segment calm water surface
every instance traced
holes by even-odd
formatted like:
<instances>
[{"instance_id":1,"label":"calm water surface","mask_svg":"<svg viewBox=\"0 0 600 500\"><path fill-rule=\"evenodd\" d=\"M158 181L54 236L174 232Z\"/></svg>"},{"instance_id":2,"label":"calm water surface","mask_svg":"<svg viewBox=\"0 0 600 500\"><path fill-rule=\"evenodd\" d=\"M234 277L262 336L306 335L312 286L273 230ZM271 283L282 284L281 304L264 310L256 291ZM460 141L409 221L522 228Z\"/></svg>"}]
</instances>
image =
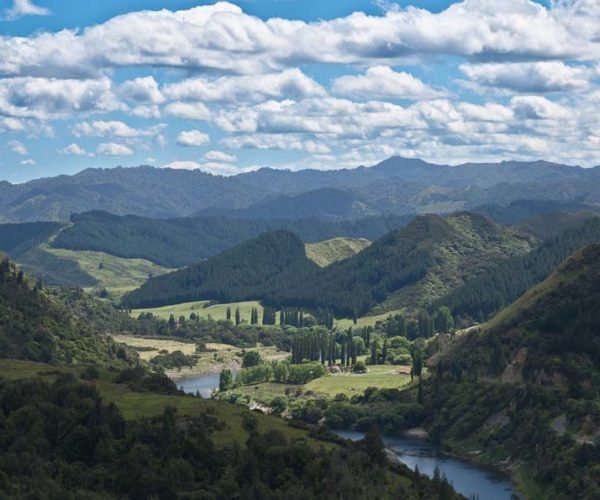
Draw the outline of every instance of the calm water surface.
<instances>
[{"instance_id":1,"label":"calm water surface","mask_svg":"<svg viewBox=\"0 0 600 500\"><path fill-rule=\"evenodd\" d=\"M440 453L439 449L433 444L421 439L384 437L384 441L387 447L394 451L401 462L413 469L417 466L421 473L432 477L436 467L445 475L456 490L469 498L474 496L480 500L510 500L515 497L515 491L511 482L507 477L490 470L462 460ZM335 431L342 437L353 440L359 440L364 437L364 433L349 431Z\"/></svg>"},{"instance_id":2,"label":"calm water surface","mask_svg":"<svg viewBox=\"0 0 600 500\"><path fill-rule=\"evenodd\" d=\"M176 381L178 388L187 393L194 394L199 393L204 398L210 398L213 391L214 390L218 389L219 383L219 373L214 373L212 374L204 375L187 378Z\"/></svg>"}]
</instances>

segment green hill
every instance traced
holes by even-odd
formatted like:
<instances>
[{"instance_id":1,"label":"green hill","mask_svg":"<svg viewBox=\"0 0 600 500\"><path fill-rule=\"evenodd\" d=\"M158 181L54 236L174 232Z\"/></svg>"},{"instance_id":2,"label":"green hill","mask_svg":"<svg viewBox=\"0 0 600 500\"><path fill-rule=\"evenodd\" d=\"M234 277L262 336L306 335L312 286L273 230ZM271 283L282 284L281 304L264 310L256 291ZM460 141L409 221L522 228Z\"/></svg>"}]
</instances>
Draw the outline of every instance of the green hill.
<instances>
[{"instance_id":1,"label":"green hill","mask_svg":"<svg viewBox=\"0 0 600 500\"><path fill-rule=\"evenodd\" d=\"M354 256L321 269L306 258L304 246L298 237L284 231L271 232L252 240L198 265L151 280L125 297L125 304L133 308L158 306L200 300L216 300L222 302L261 300L269 306L299 306L309 309L331 309L339 316L351 317L354 313L363 314L382 304L390 310L401 307L425 305L461 285L468 279L486 272L500 260L530 251L529 240L478 215L461 213L445 218L434 215L418 217L403 229L389 234Z\"/></svg>"},{"instance_id":2,"label":"green hill","mask_svg":"<svg viewBox=\"0 0 600 500\"><path fill-rule=\"evenodd\" d=\"M531 480L542 486L543 493L533 494L527 498L598 498L600 494L600 478L596 472L600 467L597 438L600 434L600 411L597 404L597 388L600 383L600 259L600 245L594 244L580 250L563 263L558 270L481 328L458 336L429 361L429 369L433 376L427 384L425 403L431 410L429 423L434 435L464 452L475 449L485 457L497 463L503 460L526 481Z\"/></svg>"},{"instance_id":3,"label":"green hill","mask_svg":"<svg viewBox=\"0 0 600 500\"><path fill-rule=\"evenodd\" d=\"M38 285L16 268L5 255L0 255L0 357L7 358L68 364L84 363L119 364L118 354L124 360L126 356L125 351L120 352L116 344L106 337L95 333L61 304L42 290Z\"/></svg>"},{"instance_id":4,"label":"green hill","mask_svg":"<svg viewBox=\"0 0 600 500\"><path fill-rule=\"evenodd\" d=\"M321 267L326 267L335 262L347 259L358 253L368 247L372 243L368 240L363 238L349 238L340 237L316 243L306 244L306 254L309 259Z\"/></svg>"}]
</instances>

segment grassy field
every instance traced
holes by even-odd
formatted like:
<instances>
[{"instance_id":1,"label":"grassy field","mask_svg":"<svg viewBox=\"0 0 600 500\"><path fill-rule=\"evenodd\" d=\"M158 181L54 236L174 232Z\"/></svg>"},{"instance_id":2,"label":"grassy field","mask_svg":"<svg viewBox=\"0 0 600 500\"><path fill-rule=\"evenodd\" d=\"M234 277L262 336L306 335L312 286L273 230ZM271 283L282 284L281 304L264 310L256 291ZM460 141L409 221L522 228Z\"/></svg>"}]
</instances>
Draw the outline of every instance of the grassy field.
<instances>
[{"instance_id":1,"label":"grassy field","mask_svg":"<svg viewBox=\"0 0 600 500\"><path fill-rule=\"evenodd\" d=\"M183 316L188 318L192 312L203 318L210 317L215 320L226 320L226 315L227 307L230 307L233 321L236 309L239 308L242 321L250 322L251 311L254 306L258 309L259 319L259 323L262 323L263 308L258 301L252 301L224 304L217 304L209 305L210 301L197 301L154 308L136 309L132 310L131 315L136 318L142 313L150 312L155 316L165 319L169 318L171 314L176 318Z\"/></svg>"},{"instance_id":2,"label":"grassy field","mask_svg":"<svg viewBox=\"0 0 600 500\"><path fill-rule=\"evenodd\" d=\"M236 387L233 392L244 395L250 395L254 400L269 402L274 396L283 395L286 391L292 395L297 393L305 395L311 391L316 396L321 396L331 399L338 394L342 393L350 397L356 394L361 395L368 387L387 388L402 388L410 382L409 367L385 365L379 366L370 366L367 374L329 374L302 385L290 385L274 383L263 383L255 385Z\"/></svg>"},{"instance_id":3,"label":"grassy field","mask_svg":"<svg viewBox=\"0 0 600 500\"><path fill-rule=\"evenodd\" d=\"M144 259L125 259L101 252L83 251L74 251L44 246L46 251L58 257L77 262L82 270L95 278L98 282L98 287L106 288L111 295L120 296L126 292L138 287L142 284L151 276L155 276L169 272L174 269L162 267Z\"/></svg>"},{"instance_id":4,"label":"grassy field","mask_svg":"<svg viewBox=\"0 0 600 500\"><path fill-rule=\"evenodd\" d=\"M195 367L184 367L178 370L166 372L170 377L181 378L204 374L215 373L226 367L234 369L240 369L242 354L242 350L232 345L216 343L207 343L208 352L196 353L196 344L169 339L129 336L114 336L116 341L121 342L134 348L139 347L146 349L150 348L154 350L143 350L138 353L143 360L148 361L158 355L161 350L172 352L179 350L188 355L196 354L198 358ZM255 348L245 349L249 351L258 351L262 358L268 360L281 360L290 355L286 352L279 351L274 347L259 346Z\"/></svg>"},{"instance_id":5,"label":"grassy field","mask_svg":"<svg viewBox=\"0 0 600 500\"><path fill-rule=\"evenodd\" d=\"M226 423L226 427L213 435L216 446L230 446L235 443L243 445L248 437L247 433L242 427L242 417L247 411L240 407L189 396L168 396L131 391L127 386L113 383L114 374L106 371L101 373L101 379L89 383L96 386L105 402L114 402L121 410L125 419L129 421L162 414L166 406L175 406L179 416L194 416L209 412ZM84 368L54 366L37 363L6 360L0 360L0 377L12 380L41 378L51 382L56 376L56 372L67 372L77 376ZM332 448L333 444L311 439L305 432L288 426L286 422L278 417L256 414L259 431L277 429L284 433L290 440L305 439L316 448Z\"/></svg>"},{"instance_id":6,"label":"grassy field","mask_svg":"<svg viewBox=\"0 0 600 500\"><path fill-rule=\"evenodd\" d=\"M361 374L353 374L349 373L341 374L330 374L314 380L303 386L305 391L309 390L314 392L318 395L326 396L332 398L337 394L342 393L350 397L355 394L362 394L367 387L388 388L401 388L410 382L410 376L404 373L399 373L401 367L388 365L383 365L379 366L369 366L369 373Z\"/></svg>"},{"instance_id":7,"label":"grassy field","mask_svg":"<svg viewBox=\"0 0 600 500\"><path fill-rule=\"evenodd\" d=\"M321 267L326 267L335 262L349 258L366 248L372 243L369 240L361 238L351 238L340 237L316 243L306 244L306 253L307 257Z\"/></svg>"}]
</instances>

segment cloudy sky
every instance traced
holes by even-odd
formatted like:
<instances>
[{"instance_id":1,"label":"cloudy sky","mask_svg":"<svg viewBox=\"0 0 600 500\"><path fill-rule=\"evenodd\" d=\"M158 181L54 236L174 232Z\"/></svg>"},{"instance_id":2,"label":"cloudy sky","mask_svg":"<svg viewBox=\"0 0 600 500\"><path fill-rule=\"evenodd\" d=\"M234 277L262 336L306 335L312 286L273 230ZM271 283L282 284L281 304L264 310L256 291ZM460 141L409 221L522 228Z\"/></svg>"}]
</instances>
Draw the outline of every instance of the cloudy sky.
<instances>
[{"instance_id":1,"label":"cloudy sky","mask_svg":"<svg viewBox=\"0 0 600 500\"><path fill-rule=\"evenodd\" d=\"M0 178L15 182L96 167L150 165L200 169L226 175L259 167L328 169L369 165L395 154L443 163L513 159L543 159L586 166L600 165L600 5L599 0L468 0L457 2L446 0L343 0L246 0L214 3L195 0L104 0L100 3L77 0L0 0Z\"/></svg>"}]
</instances>

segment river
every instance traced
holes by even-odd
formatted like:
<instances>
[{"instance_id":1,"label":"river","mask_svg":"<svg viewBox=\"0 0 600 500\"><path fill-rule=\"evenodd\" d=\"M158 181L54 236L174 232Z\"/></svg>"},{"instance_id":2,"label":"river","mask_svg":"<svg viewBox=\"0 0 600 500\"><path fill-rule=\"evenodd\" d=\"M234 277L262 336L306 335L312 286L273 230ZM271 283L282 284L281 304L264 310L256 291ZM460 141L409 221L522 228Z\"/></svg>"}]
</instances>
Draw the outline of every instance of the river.
<instances>
[{"instance_id":1,"label":"river","mask_svg":"<svg viewBox=\"0 0 600 500\"><path fill-rule=\"evenodd\" d=\"M394 452L400 461L412 469L418 467L419 471L432 478L436 466L445 475L456 490L469 498L475 497L481 500L510 500L515 497L516 493L510 480L505 476L475 464L441 453L435 445L425 440L416 438L404 438L384 437L384 444ZM353 440L358 440L364 438L364 433L352 431L335 431L342 437Z\"/></svg>"},{"instance_id":2,"label":"river","mask_svg":"<svg viewBox=\"0 0 600 500\"><path fill-rule=\"evenodd\" d=\"M441 453L435 445L423 439L384 437L385 445L394 452L401 462L413 469L417 466L421 473L432 476L436 467L446 476L456 490L469 498L474 497L483 500L510 500L515 496L515 491L511 482L507 477L475 464ZM209 398L214 390L218 388L219 382L219 373L213 373L184 379L177 381L178 387L188 393L194 394L198 393L205 398ZM335 431L342 437L353 440L359 440L364 437L364 433L352 431Z\"/></svg>"},{"instance_id":3,"label":"river","mask_svg":"<svg viewBox=\"0 0 600 500\"><path fill-rule=\"evenodd\" d=\"M199 393L204 398L210 398L214 389L215 391L219 386L219 381L220 373L211 373L213 374L201 375L187 378L176 381L177 387L187 393L194 394Z\"/></svg>"}]
</instances>

